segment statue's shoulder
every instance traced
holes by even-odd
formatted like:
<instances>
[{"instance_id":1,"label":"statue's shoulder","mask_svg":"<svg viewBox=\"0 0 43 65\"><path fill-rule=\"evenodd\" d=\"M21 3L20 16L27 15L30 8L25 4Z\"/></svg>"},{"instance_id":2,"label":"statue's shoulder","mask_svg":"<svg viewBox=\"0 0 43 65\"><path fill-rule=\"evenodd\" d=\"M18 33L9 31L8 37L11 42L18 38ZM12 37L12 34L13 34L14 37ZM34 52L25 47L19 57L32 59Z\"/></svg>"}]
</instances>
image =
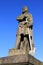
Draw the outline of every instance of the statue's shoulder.
<instances>
[{"instance_id":1,"label":"statue's shoulder","mask_svg":"<svg viewBox=\"0 0 43 65\"><path fill-rule=\"evenodd\" d=\"M30 13L25 13L24 16L28 17L26 18L31 18L32 16L32 14Z\"/></svg>"},{"instance_id":2,"label":"statue's shoulder","mask_svg":"<svg viewBox=\"0 0 43 65\"><path fill-rule=\"evenodd\" d=\"M32 17L32 14L30 13L27 14L29 15L27 16Z\"/></svg>"},{"instance_id":3,"label":"statue's shoulder","mask_svg":"<svg viewBox=\"0 0 43 65\"><path fill-rule=\"evenodd\" d=\"M16 18L18 21L23 19L24 17L24 15L22 14Z\"/></svg>"}]
</instances>

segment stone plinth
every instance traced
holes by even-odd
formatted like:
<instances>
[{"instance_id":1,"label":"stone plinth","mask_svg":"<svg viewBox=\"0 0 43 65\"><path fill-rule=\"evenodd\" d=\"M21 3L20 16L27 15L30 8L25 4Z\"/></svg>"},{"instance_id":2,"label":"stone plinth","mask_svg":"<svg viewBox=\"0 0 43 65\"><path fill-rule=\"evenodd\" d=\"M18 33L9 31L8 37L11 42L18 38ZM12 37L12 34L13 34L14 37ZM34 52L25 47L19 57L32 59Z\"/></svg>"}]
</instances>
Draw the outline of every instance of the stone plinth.
<instances>
[{"instance_id":1,"label":"stone plinth","mask_svg":"<svg viewBox=\"0 0 43 65\"><path fill-rule=\"evenodd\" d=\"M27 54L21 54L23 55L18 55L10 56L2 58L0 58L0 65L43 65L43 63L40 61L36 59L32 56Z\"/></svg>"},{"instance_id":2,"label":"stone plinth","mask_svg":"<svg viewBox=\"0 0 43 65\"><path fill-rule=\"evenodd\" d=\"M28 53L24 50L20 49L15 49L13 48L9 50L9 56L18 55L25 54Z\"/></svg>"}]
</instances>

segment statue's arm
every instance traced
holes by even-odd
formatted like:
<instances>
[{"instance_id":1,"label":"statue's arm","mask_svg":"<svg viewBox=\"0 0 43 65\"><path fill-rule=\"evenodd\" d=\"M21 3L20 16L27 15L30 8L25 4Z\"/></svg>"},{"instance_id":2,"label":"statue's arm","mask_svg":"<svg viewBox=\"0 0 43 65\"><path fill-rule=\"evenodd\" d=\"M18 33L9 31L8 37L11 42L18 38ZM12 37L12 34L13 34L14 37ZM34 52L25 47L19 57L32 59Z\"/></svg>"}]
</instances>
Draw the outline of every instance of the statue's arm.
<instances>
[{"instance_id":1,"label":"statue's arm","mask_svg":"<svg viewBox=\"0 0 43 65\"><path fill-rule=\"evenodd\" d=\"M31 13L30 16L30 22L33 23L33 18Z\"/></svg>"},{"instance_id":2,"label":"statue's arm","mask_svg":"<svg viewBox=\"0 0 43 65\"><path fill-rule=\"evenodd\" d=\"M24 16L25 15L20 15L22 16L19 16L16 18L19 22L19 20L23 20Z\"/></svg>"},{"instance_id":3,"label":"statue's arm","mask_svg":"<svg viewBox=\"0 0 43 65\"><path fill-rule=\"evenodd\" d=\"M29 21L30 21L30 25L33 25L33 21L32 14L30 14Z\"/></svg>"},{"instance_id":4,"label":"statue's arm","mask_svg":"<svg viewBox=\"0 0 43 65\"><path fill-rule=\"evenodd\" d=\"M33 26L33 19L31 14L30 13L27 17L28 21L28 26Z\"/></svg>"}]
</instances>

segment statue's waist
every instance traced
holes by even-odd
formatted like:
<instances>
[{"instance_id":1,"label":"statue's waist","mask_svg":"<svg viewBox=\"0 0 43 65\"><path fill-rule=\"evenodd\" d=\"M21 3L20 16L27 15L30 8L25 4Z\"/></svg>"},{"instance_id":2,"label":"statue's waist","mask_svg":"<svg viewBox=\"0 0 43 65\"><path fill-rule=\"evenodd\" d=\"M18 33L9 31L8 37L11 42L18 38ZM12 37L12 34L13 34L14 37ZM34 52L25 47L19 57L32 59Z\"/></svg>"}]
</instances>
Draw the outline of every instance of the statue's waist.
<instances>
[{"instance_id":1,"label":"statue's waist","mask_svg":"<svg viewBox=\"0 0 43 65\"><path fill-rule=\"evenodd\" d=\"M19 23L19 27L29 27L29 23L24 21Z\"/></svg>"}]
</instances>

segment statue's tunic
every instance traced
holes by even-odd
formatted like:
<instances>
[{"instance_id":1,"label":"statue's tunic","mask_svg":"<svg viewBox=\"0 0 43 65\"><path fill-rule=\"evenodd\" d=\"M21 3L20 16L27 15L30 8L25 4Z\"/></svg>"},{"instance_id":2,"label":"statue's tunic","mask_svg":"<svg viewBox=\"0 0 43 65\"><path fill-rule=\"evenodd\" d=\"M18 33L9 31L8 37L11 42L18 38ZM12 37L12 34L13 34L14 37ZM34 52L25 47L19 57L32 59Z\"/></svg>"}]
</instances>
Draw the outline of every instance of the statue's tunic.
<instances>
[{"instance_id":1,"label":"statue's tunic","mask_svg":"<svg viewBox=\"0 0 43 65\"><path fill-rule=\"evenodd\" d=\"M29 34L28 28L33 25L32 16L31 14L25 14L23 15L22 13L22 15L17 18L17 19L19 22L18 32L17 35L23 34L26 35L24 34ZM25 16L27 18L27 22L25 19Z\"/></svg>"}]
</instances>

